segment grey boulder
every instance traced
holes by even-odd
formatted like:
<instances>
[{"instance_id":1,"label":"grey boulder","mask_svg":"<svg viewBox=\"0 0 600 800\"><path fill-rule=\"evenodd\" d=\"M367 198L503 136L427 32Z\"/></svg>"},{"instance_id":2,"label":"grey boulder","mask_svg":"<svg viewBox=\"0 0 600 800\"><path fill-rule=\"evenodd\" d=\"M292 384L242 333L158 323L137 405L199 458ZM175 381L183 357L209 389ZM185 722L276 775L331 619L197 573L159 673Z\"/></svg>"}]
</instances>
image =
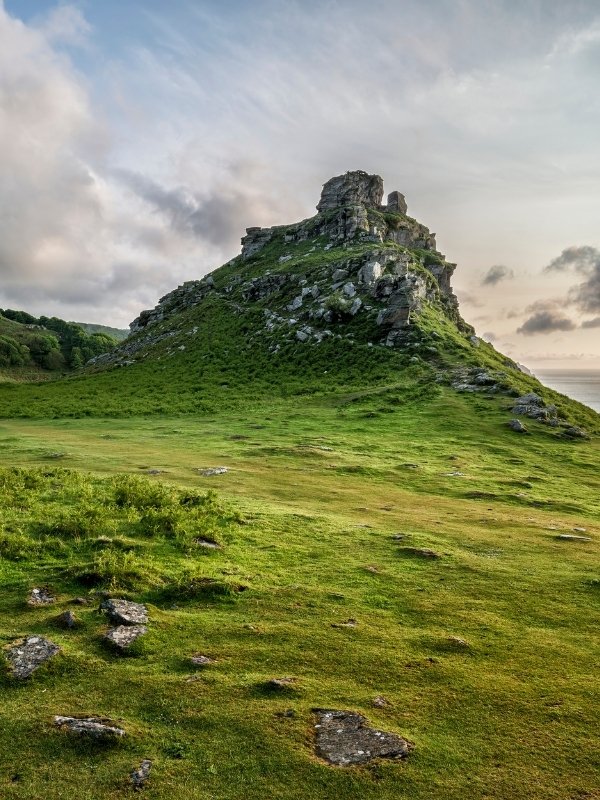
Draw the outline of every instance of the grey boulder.
<instances>
[{"instance_id":1,"label":"grey boulder","mask_svg":"<svg viewBox=\"0 0 600 800\"><path fill-rule=\"evenodd\" d=\"M318 709L315 727L316 737L316 754L331 764L338 766L348 766L368 763L377 758L394 759L404 759L412 748L411 744L399 735L378 730L369 726L366 718L356 712Z\"/></svg>"},{"instance_id":2,"label":"grey boulder","mask_svg":"<svg viewBox=\"0 0 600 800\"><path fill-rule=\"evenodd\" d=\"M6 651L6 658L9 664L12 676L19 679L26 679L43 664L60 652L60 647L44 637L38 636L31 636L16 642Z\"/></svg>"}]
</instances>

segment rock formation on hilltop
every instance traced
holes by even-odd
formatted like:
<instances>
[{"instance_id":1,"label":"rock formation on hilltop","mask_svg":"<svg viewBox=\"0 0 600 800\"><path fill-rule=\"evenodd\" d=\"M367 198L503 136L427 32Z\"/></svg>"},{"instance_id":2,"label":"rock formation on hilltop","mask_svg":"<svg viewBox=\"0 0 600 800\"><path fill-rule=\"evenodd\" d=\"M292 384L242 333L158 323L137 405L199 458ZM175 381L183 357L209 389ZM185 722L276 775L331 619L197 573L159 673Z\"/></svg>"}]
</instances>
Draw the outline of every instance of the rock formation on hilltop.
<instances>
[{"instance_id":1,"label":"rock formation on hilltop","mask_svg":"<svg viewBox=\"0 0 600 800\"><path fill-rule=\"evenodd\" d=\"M435 234L407 214L406 198L398 191L392 191L383 205L383 182L380 176L354 171L330 179L324 185L315 216L295 224L267 228L253 227L246 229L240 256L201 280L187 282L162 298L155 308L144 312L130 325L133 336L112 354L98 358L95 364L126 363L134 355L139 359L156 343L175 334L170 323L180 312L203 303L209 296L222 298L237 315L261 308L264 315L263 335L272 351L286 341L317 344L329 337L363 338L371 346L404 347L407 333L426 304L432 304L466 336L474 331L460 319L457 300L451 288L451 278L455 268L436 248Z\"/></svg>"}]
</instances>

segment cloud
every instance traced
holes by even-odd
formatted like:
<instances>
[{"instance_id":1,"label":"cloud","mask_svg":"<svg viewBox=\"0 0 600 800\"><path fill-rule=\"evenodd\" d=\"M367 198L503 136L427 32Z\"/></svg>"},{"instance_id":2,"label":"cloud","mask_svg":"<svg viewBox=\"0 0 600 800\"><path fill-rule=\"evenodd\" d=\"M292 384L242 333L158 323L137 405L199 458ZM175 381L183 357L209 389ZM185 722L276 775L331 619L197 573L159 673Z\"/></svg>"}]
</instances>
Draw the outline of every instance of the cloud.
<instances>
[{"instance_id":1,"label":"cloud","mask_svg":"<svg viewBox=\"0 0 600 800\"><path fill-rule=\"evenodd\" d=\"M511 269L503 265L496 265L491 267L490 267L484 275L481 281L482 285L495 285L504 280L514 278L514 271Z\"/></svg>"},{"instance_id":2,"label":"cloud","mask_svg":"<svg viewBox=\"0 0 600 800\"><path fill-rule=\"evenodd\" d=\"M592 313L600 311L600 250L591 246L574 246L563 250L562 254L547 265L545 272L561 272L572 270L585 276L584 280L570 288L568 294L569 301L573 303L582 311L586 313ZM589 325L581 327L595 327Z\"/></svg>"},{"instance_id":3,"label":"cloud","mask_svg":"<svg viewBox=\"0 0 600 800\"><path fill-rule=\"evenodd\" d=\"M522 326L517 329L517 333L525 335L531 335L551 333L557 331L569 331L576 328L575 323L570 319L564 316L561 312L550 309L537 311L524 322Z\"/></svg>"},{"instance_id":4,"label":"cloud","mask_svg":"<svg viewBox=\"0 0 600 800\"><path fill-rule=\"evenodd\" d=\"M585 320L581 323L581 328L585 329L596 328L600 327L600 316L591 319Z\"/></svg>"}]
</instances>

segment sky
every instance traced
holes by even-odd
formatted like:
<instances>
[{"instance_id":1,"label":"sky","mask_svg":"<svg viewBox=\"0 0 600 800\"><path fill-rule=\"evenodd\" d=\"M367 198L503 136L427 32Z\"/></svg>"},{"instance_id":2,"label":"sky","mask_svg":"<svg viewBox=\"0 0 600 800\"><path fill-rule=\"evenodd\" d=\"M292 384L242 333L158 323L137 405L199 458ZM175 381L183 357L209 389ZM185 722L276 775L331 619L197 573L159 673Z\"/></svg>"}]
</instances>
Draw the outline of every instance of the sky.
<instances>
[{"instance_id":1,"label":"sky","mask_svg":"<svg viewBox=\"0 0 600 800\"><path fill-rule=\"evenodd\" d=\"M458 266L453 280L464 318L497 348L531 368L600 368L600 4L595 0L207 0L0 0L0 307L123 327L183 281L197 279L238 254L245 227L290 223L313 215L324 181L355 168L382 175L386 190L405 193L410 213L437 234L438 248Z\"/></svg>"}]
</instances>

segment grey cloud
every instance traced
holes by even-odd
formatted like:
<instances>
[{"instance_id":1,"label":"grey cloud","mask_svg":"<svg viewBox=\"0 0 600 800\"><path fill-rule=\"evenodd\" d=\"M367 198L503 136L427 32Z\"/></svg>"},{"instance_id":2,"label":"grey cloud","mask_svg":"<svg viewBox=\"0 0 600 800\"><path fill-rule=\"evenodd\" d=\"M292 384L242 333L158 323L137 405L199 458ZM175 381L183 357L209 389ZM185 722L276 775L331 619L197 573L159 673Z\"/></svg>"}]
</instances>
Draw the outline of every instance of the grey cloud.
<instances>
[{"instance_id":1,"label":"grey cloud","mask_svg":"<svg viewBox=\"0 0 600 800\"><path fill-rule=\"evenodd\" d=\"M489 268L483 277L481 283L484 285L495 285L504 280L514 278L514 271L511 269L503 265L496 265Z\"/></svg>"},{"instance_id":2,"label":"grey cloud","mask_svg":"<svg viewBox=\"0 0 600 800\"><path fill-rule=\"evenodd\" d=\"M584 276L584 280L570 288L567 299L585 313L592 313L600 311L600 250L591 246L573 246L564 250L561 255L548 264L544 271L550 272L557 271L561 272L572 270Z\"/></svg>"},{"instance_id":3,"label":"grey cloud","mask_svg":"<svg viewBox=\"0 0 600 800\"><path fill-rule=\"evenodd\" d=\"M537 311L524 322L522 326L517 329L517 333L525 335L532 335L550 333L557 331L569 331L575 329L576 325L572 320L566 317L558 311L549 309Z\"/></svg>"},{"instance_id":4,"label":"grey cloud","mask_svg":"<svg viewBox=\"0 0 600 800\"><path fill-rule=\"evenodd\" d=\"M600 316L587 320L584 320L581 324L581 328L587 329L600 327Z\"/></svg>"}]
</instances>

